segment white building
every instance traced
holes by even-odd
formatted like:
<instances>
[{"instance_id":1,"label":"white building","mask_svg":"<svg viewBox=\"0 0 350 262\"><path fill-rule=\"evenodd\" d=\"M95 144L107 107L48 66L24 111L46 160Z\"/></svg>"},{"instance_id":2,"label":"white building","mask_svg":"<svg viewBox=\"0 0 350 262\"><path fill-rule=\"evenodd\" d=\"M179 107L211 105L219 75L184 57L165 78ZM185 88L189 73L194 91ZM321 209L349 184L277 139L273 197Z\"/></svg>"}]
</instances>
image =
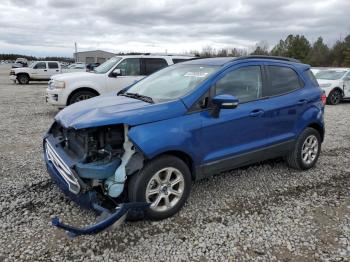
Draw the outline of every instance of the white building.
<instances>
[{"instance_id":1,"label":"white building","mask_svg":"<svg viewBox=\"0 0 350 262\"><path fill-rule=\"evenodd\" d=\"M78 52L73 54L76 61L77 62L82 62L87 64L92 63L102 63L114 56L116 55L113 53L100 50L94 50L92 51L88 51Z\"/></svg>"}]
</instances>

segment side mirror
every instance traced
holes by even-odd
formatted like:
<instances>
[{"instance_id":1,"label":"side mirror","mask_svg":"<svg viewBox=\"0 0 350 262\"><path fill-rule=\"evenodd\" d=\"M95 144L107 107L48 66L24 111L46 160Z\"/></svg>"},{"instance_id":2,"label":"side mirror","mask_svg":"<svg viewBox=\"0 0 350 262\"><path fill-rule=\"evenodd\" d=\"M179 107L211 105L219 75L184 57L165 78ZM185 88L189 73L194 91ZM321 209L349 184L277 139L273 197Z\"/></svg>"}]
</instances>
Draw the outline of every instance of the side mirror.
<instances>
[{"instance_id":1,"label":"side mirror","mask_svg":"<svg viewBox=\"0 0 350 262\"><path fill-rule=\"evenodd\" d=\"M113 69L112 76L115 77L122 75L121 74L121 69L115 69L114 71Z\"/></svg>"},{"instance_id":2,"label":"side mirror","mask_svg":"<svg viewBox=\"0 0 350 262\"><path fill-rule=\"evenodd\" d=\"M213 106L214 104L214 109L212 113L212 116L216 118L219 117L220 109L233 109L237 107L239 103L239 101L235 96L222 94L223 95L218 95L213 98L212 101Z\"/></svg>"}]
</instances>

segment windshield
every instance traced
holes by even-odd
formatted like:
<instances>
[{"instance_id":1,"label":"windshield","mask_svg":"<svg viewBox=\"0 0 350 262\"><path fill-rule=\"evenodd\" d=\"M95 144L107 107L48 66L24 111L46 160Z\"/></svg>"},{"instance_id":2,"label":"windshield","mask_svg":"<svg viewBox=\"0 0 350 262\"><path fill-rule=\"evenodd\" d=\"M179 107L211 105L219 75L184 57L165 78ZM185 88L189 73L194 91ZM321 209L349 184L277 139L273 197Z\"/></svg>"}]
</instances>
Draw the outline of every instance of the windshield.
<instances>
[{"instance_id":1,"label":"windshield","mask_svg":"<svg viewBox=\"0 0 350 262\"><path fill-rule=\"evenodd\" d=\"M112 57L112 58L108 60L99 66L95 68L94 67L94 72L98 74L103 74L108 72L115 64L121 60L121 57Z\"/></svg>"},{"instance_id":2,"label":"windshield","mask_svg":"<svg viewBox=\"0 0 350 262\"><path fill-rule=\"evenodd\" d=\"M318 79L329 80L337 80L343 77L343 75L348 71L342 70L323 70L325 71L321 71L317 73L316 73L315 77Z\"/></svg>"},{"instance_id":3,"label":"windshield","mask_svg":"<svg viewBox=\"0 0 350 262\"><path fill-rule=\"evenodd\" d=\"M219 68L216 66L176 64L178 65L171 66L161 70L138 82L128 89L126 93L127 94L131 93L149 97L155 102L160 102L173 100L183 96L194 89L214 72Z\"/></svg>"}]
</instances>

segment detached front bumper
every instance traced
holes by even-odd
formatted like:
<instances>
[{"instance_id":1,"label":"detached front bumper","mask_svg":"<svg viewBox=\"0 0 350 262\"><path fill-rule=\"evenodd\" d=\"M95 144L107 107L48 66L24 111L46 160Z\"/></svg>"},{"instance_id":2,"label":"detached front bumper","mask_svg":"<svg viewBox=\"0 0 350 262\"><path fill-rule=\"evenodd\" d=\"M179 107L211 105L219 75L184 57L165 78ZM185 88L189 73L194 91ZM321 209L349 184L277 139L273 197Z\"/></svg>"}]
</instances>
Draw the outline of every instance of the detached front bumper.
<instances>
[{"instance_id":1,"label":"detached front bumper","mask_svg":"<svg viewBox=\"0 0 350 262\"><path fill-rule=\"evenodd\" d=\"M55 217L52 221L53 225L66 231L70 237L88 234L95 234L111 226L123 222L129 211L142 212L145 208L149 207L149 203L125 203L121 204L112 212L102 207L101 202L98 198L96 192L92 190L88 191L84 190L84 184L74 172L72 168L74 161L70 160L59 148L55 147L54 143L50 142L50 137L46 137L43 144L44 148L44 158L48 172L55 183L67 197L83 208L92 210L99 214L103 213L108 217L97 223L84 228L79 228L64 224L60 222L59 218ZM67 176L69 170L72 177ZM78 186L75 185L77 181Z\"/></svg>"}]
</instances>

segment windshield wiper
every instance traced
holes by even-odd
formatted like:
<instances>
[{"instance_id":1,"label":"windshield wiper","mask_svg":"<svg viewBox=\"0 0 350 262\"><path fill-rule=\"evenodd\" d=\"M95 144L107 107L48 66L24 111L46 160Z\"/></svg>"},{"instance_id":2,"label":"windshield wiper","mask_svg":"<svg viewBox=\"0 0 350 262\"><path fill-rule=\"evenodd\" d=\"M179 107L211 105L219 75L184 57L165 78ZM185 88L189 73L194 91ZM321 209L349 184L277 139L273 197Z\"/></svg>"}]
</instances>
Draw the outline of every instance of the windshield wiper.
<instances>
[{"instance_id":1,"label":"windshield wiper","mask_svg":"<svg viewBox=\"0 0 350 262\"><path fill-rule=\"evenodd\" d=\"M136 93L122 93L124 94L120 94L120 96L124 96L132 98L141 100L146 102L151 103L153 104L154 102L152 98L148 96L146 96Z\"/></svg>"}]
</instances>

